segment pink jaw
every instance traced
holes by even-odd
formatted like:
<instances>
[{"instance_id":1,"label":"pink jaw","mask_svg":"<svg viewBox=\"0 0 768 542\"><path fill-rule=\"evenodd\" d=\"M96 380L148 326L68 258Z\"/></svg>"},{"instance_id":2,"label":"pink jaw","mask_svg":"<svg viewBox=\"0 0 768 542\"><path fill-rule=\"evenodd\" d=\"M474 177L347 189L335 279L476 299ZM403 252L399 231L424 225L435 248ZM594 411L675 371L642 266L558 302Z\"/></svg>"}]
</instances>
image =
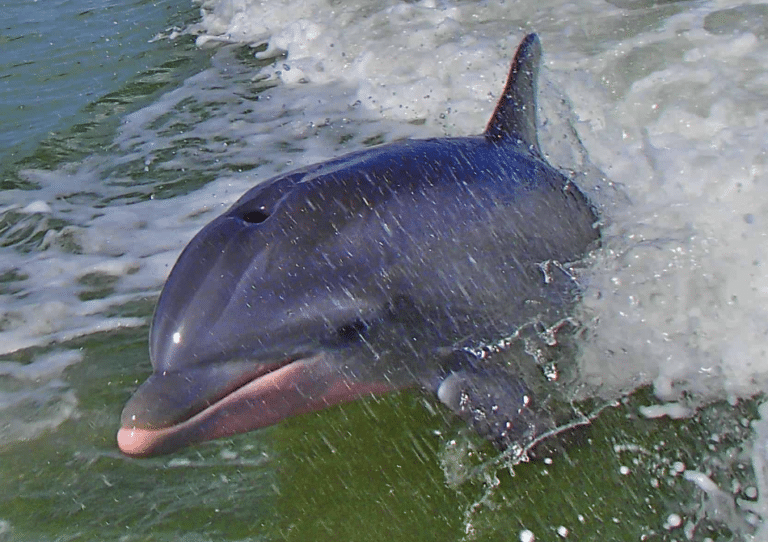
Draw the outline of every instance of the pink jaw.
<instances>
[{"instance_id":1,"label":"pink jaw","mask_svg":"<svg viewBox=\"0 0 768 542\"><path fill-rule=\"evenodd\" d=\"M350 401L366 395L387 393L397 388L385 382L364 382L348 379L335 370L319 356L295 361L257 378L214 403L187 420L175 425L158 429L123 427L117 432L117 445L124 454L138 457L169 453L191 444L242 433L274 424L285 418L326 408L337 403Z\"/></svg>"}]
</instances>

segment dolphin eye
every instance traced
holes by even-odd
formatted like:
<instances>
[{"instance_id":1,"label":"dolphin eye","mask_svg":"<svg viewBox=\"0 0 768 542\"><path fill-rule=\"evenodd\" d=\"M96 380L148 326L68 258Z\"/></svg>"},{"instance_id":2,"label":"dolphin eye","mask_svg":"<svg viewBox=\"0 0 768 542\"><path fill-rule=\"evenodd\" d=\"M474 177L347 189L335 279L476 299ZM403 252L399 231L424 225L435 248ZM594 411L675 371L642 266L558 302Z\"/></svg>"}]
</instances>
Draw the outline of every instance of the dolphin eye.
<instances>
[{"instance_id":1,"label":"dolphin eye","mask_svg":"<svg viewBox=\"0 0 768 542\"><path fill-rule=\"evenodd\" d=\"M266 211L262 210L255 210L244 213L241 218L243 221L253 224L258 224L264 222L270 215Z\"/></svg>"},{"instance_id":2,"label":"dolphin eye","mask_svg":"<svg viewBox=\"0 0 768 542\"><path fill-rule=\"evenodd\" d=\"M352 343L357 342L363 339L368 329L368 325L361 320L358 319L343 325L336 329L336 334L339 341L343 343Z\"/></svg>"}]
</instances>

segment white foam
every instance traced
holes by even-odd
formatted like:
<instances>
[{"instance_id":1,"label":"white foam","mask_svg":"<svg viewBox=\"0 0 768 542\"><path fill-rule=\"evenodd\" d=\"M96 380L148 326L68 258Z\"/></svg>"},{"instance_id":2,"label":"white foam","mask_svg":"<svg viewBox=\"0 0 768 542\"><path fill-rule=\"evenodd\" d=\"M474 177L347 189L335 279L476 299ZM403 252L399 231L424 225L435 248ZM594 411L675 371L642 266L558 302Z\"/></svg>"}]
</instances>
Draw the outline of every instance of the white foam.
<instances>
[{"instance_id":1,"label":"white foam","mask_svg":"<svg viewBox=\"0 0 768 542\"><path fill-rule=\"evenodd\" d=\"M23 213L29 214L44 213L51 213L51 208L46 202L42 201L34 201L26 206L20 211Z\"/></svg>"},{"instance_id":2,"label":"white foam","mask_svg":"<svg viewBox=\"0 0 768 542\"><path fill-rule=\"evenodd\" d=\"M666 404L658 405L644 406L639 409L642 415L648 418L657 418L667 416L673 419L680 419L690 417L693 413L692 409L679 403L664 403Z\"/></svg>"}]
</instances>

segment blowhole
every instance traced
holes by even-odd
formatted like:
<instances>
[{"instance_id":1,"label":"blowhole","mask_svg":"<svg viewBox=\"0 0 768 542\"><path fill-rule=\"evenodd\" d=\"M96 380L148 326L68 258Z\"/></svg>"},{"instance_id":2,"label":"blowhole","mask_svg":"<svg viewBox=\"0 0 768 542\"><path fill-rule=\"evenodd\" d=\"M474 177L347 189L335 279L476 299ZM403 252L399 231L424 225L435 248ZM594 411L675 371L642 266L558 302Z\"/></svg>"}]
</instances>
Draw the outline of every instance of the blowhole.
<instances>
[{"instance_id":1,"label":"blowhole","mask_svg":"<svg viewBox=\"0 0 768 542\"><path fill-rule=\"evenodd\" d=\"M266 211L262 210L254 210L246 213L241 217L243 221L253 224L259 224L265 221L270 215Z\"/></svg>"}]
</instances>

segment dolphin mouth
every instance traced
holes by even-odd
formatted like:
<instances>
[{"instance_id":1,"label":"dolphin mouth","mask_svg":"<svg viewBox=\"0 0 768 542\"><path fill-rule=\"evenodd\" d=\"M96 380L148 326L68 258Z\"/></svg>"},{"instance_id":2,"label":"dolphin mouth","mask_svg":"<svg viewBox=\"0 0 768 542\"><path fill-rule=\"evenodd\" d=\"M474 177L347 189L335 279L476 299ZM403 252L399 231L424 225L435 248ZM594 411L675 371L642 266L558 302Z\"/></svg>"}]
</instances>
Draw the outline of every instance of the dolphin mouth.
<instances>
[{"instance_id":1,"label":"dolphin mouth","mask_svg":"<svg viewBox=\"0 0 768 542\"><path fill-rule=\"evenodd\" d=\"M388 382L365 381L343 373L327 353L321 352L307 357L288 359L261 367L257 370L244 373L230 370L219 374L212 374L208 371L181 373L154 373L137 391L124 408L117 437L118 448L127 456L144 457L171 453L189 445L245 432L275 424L285 418L326 408L334 404L353 400L366 395L387 393L397 388Z\"/></svg>"}]
</instances>

